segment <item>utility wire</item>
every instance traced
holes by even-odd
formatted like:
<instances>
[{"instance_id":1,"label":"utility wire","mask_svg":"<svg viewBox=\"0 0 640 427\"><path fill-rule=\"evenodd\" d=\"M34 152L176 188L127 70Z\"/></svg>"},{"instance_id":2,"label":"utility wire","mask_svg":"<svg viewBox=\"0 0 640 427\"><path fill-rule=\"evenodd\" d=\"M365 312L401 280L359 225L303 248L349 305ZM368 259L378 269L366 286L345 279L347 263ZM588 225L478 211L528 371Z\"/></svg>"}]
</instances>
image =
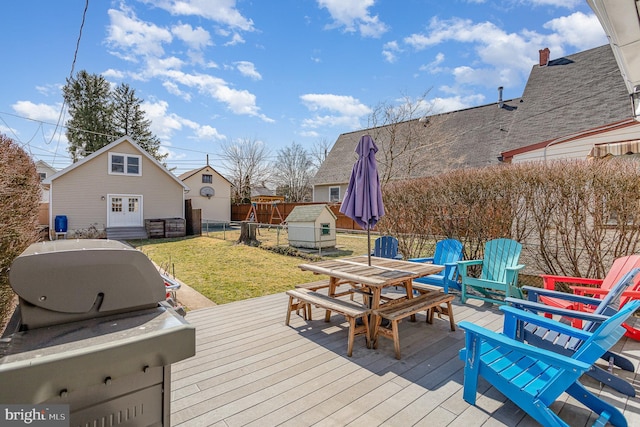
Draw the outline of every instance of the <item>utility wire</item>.
<instances>
[{"instance_id":1,"label":"utility wire","mask_svg":"<svg viewBox=\"0 0 640 427\"><path fill-rule=\"evenodd\" d=\"M89 3L89 0L86 0L81 23L79 33L77 40L70 71L69 78L72 78L75 67L76 62L83 31L84 26ZM63 101L55 128L49 141L45 143L48 144L47 145L51 143L57 131L61 121L66 103L66 101L63 96Z\"/></svg>"}]
</instances>

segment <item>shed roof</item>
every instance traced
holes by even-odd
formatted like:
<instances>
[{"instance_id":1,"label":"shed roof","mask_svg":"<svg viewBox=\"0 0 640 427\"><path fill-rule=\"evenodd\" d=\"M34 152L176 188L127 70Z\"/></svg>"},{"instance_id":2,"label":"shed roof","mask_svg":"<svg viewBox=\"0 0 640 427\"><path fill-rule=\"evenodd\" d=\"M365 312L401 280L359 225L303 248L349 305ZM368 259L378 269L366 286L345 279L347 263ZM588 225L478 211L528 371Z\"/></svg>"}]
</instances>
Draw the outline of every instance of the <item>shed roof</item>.
<instances>
[{"instance_id":1,"label":"shed roof","mask_svg":"<svg viewBox=\"0 0 640 427\"><path fill-rule=\"evenodd\" d=\"M295 207L290 213L284 221L288 223L295 222L314 222L321 214L325 209L329 212L334 219L336 219L336 217L331 210L326 204L313 204L309 205L300 205Z\"/></svg>"}]
</instances>

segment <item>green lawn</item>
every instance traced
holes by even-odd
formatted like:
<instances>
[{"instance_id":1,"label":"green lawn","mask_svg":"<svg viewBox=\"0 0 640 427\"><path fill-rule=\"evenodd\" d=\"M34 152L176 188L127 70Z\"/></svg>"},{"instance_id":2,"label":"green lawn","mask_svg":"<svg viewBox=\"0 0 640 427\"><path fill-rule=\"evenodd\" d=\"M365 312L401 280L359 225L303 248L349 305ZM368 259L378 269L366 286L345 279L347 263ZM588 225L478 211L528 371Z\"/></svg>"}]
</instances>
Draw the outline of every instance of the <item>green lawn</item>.
<instances>
[{"instance_id":1,"label":"green lawn","mask_svg":"<svg viewBox=\"0 0 640 427\"><path fill-rule=\"evenodd\" d=\"M285 291L293 288L295 284L318 280L323 278L297 269L298 265L307 261L301 258L279 254L265 249L234 244L240 233L234 231L207 233L201 237L178 239L162 239L130 242L155 262L163 267L170 266L169 271L179 279L217 304L221 304ZM345 234L338 236L336 250L330 252L325 250L322 256L335 257L365 254L367 250L366 235ZM286 232L279 232L275 229L260 229L257 237L264 246L287 246ZM311 254L318 255L316 250Z\"/></svg>"}]
</instances>

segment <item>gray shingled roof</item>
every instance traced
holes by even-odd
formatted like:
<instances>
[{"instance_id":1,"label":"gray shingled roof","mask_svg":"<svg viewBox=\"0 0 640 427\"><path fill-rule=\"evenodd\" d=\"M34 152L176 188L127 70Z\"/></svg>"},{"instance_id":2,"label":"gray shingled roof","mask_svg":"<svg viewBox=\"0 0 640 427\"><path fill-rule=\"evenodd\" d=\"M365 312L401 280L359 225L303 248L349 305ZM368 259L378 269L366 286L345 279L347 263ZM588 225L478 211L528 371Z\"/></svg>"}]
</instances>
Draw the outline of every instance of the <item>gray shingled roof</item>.
<instances>
[{"instance_id":1,"label":"gray shingled roof","mask_svg":"<svg viewBox=\"0 0 640 427\"><path fill-rule=\"evenodd\" d=\"M423 140L407 154L414 162L417 158L420 167L410 171L403 170L407 160L397 159L392 168L402 171L393 175L397 178L432 176L458 168L469 167L480 167L499 164L499 153L628 118L631 112L625 86L610 46L606 45L597 48L553 60L546 66L534 65L529 78L522 98L504 101L504 106L499 108L497 103L431 116L426 128L416 120L404 122L398 127L408 132L419 126ZM356 159L355 148L361 136L366 133L372 135L379 149L377 158L381 176L388 165L384 157L384 148L388 141L388 136L384 127L357 131L340 135L312 181L314 185L340 184L348 182L353 164Z\"/></svg>"},{"instance_id":2,"label":"gray shingled roof","mask_svg":"<svg viewBox=\"0 0 640 427\"><path fill-rule=\"evenodd\" d=\"M547 66L534 65L527 82L517 114L509 129L509 139L514 148L525 146L579 132L622 120L631 117L631 109L628 93L610 45L606 45L550 61Z\"/></svg>"}]
</instances>

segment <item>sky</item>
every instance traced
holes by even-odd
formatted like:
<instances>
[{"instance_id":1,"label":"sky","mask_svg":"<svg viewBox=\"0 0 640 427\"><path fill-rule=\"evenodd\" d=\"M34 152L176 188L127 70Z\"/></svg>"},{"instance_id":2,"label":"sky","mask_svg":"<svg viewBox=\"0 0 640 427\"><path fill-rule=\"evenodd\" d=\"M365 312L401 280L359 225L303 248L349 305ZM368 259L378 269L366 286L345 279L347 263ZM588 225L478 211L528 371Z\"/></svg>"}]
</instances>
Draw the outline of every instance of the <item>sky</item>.
<instances>
[{"instance_id":1,"label":"sky","mask_svg":"<svg viewBox=\"0 0 640 427\"><path fill-rule=\"evenodd\" d=\"M166 164L177 174L204 166L209 155L209 164L225 175L220 155L222 146L245 140L263 144L274 161L279 151L295 143L310 151L324 142L332 145L340 134L366 128L374 107L382 104L399 105L403 99L424 100L425 110L433 114L497 102L499 85L504 87L503 99L520 98L531 68L538 63L539 50L548 47L554 59L609 43L601 26L585 0L111 0L87 0L74 0L23 0L4 2L0 22L3 33L0 51L3 61L0 73L0 132L22 145L33 157L61 170L70 164L64 125L69 116L63 104L61 89L67 78L81 70L104 76L113 86L124 82L134 89L167 156Z\"/></svg>"}]
</instances>

